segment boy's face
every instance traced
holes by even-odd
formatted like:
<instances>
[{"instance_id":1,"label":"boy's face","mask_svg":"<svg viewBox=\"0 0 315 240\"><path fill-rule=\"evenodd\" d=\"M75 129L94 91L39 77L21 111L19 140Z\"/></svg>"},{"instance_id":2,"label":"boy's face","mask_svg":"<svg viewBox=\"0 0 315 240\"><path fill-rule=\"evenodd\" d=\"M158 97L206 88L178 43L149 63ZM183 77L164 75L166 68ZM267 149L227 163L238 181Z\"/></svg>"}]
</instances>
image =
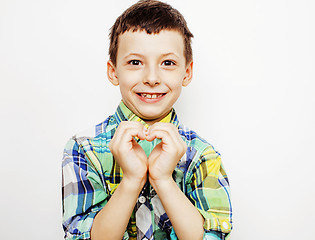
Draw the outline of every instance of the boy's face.
<instances>
[{"instance_id":1,"label":"boy's face","mask_svg":"<svg viewBox=\"0 0 315 240\"><path fill-rule=\"evenodd\" d=\"M128 31L119 36L118 50L117 52L116 67L110 60L108 63L108 76L110 81L115 85L119 85L123 101L130 110L149 124L152 124L159 121L167 115L180 95L182 86L187 86L190 82L192 78L192 72L193 62L186 64L184 53L184 41L182 35L176 31L164 30L157 34L148 34L144 31L135 31L137 32Z\"/></svg>"}]
</instances>

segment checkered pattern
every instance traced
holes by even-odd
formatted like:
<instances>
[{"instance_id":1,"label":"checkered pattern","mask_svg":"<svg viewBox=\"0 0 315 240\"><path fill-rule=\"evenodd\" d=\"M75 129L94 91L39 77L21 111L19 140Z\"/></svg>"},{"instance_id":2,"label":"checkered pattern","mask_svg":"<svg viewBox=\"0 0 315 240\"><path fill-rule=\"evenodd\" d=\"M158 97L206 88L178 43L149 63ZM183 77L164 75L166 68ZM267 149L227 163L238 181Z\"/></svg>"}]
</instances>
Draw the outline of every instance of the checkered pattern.
<instances>
[{"instance_id":1,"label":"checkered pattern","mask_svg":"<svg viewBox=\"0 0 315 240\"><path fill-rule=\"evenodd\" d=\"M103 208L122 180L122 171L113 158L109 150L108 145L121 121L140 121L143 125L147 124L134 114L121 101L114 115L110 116L104 121L92 129L76 135L69 140L65 147L62 165L63 177L62 195L63 199L63 226L65 233L65 239L90 239L90 231L95 215ZM195 206L205 219L204 228L204 239L228 239L232 226L232 213L229 190L229 182L221 162L220 154L208 143L194 132L179 123L175 110L174 109L161 121L171 123L178 127L179 133L188 146L186 153L179 162L173 174L174 180L187 197ZM132 214L123 239L153 239L157 240L172 239L177 239L175 232L158 196L148 181L139 197L138 201ZM148 156L160 140L156 139L151 142L144 140L138 142Z\"/></svg>"}]
</instances>

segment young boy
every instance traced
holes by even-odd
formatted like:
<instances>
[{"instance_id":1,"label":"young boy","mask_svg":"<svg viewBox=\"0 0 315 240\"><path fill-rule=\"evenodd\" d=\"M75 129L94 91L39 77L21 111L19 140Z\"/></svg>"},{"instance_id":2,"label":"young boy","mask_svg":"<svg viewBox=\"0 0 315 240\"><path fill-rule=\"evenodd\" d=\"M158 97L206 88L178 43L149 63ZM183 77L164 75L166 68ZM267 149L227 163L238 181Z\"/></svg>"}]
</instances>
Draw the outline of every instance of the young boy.
<instances>
[{"instance_id":1,"label":"young boy","mask_svg":"<svg viewBox=\"0 0 315 240\"><path fill-rule=\"evenodd\" d=\"M175 111L172 107L180 95L182 87L188 85L192 79L193 66L191 44L191 34L182 15L166 3L151 1L140 1L129 8L118 18L111 29L108 68L108 78L113 85L120 87L122 100L114 114L88 132L73 137L66 145L63 160L63 224L66 239L110 239L154 239L158 240L171 239L191 240L204 239L228 239L232 226L228 179L222 166L219 153L209 144L194 132L180 124Z\"/></svg>"}]
</instances>

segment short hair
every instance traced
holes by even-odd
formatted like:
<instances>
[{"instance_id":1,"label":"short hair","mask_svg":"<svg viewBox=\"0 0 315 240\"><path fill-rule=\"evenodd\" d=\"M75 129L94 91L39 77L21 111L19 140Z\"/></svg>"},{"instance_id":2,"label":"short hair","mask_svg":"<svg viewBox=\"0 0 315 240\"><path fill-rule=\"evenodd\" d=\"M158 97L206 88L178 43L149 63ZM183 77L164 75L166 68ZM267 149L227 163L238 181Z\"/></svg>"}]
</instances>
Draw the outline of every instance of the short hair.
<instances>
[{"instance_id":1,"label":"short hair","mask_svg":"<svg viewBox=\"0 0 315 240\"><path fill-rule=\"evenodd\" d=\"M191 39L193 35L188 28L185 20L182 14L177 10L168 4L155 0L141 0L136 3L123 12L116 20L113 26L111 27L109 35L110 42L109 51L109 55L110 59L116 67L117 52L118 50L118 40L119 36L127 31L133 31L133 32L145 30L148 34L156 34L163 30L175 30L182 34L184 41L184 55L186 60L186 64L192 60L192 56Z\"/></svg>"}]
</instances>

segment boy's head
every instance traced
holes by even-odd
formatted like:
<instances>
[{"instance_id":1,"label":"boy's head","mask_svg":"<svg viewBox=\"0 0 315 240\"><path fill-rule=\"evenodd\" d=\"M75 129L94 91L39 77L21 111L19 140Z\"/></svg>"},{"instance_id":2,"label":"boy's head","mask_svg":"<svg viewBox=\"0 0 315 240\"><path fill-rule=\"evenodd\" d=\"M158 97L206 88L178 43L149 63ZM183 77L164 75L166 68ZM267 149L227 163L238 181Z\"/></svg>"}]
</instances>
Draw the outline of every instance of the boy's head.
<instances>
[{"instance_id":1,"label":"boy's head","mask_svg":"<svg viewBox=\"0 0 315 240\"><path fill-rule=\"evenodd\" d=\"M188 85L192 78L192 71L193 65L190 41L192 35L189 31L181 14L167 4L151 0L153 1L140 1L125 11L117 20L111 31L110 59L107 65L108 71L107 71L110 82L115 85L119 85L123 101L130 110L145 121L150 125L164 118L171 110L174 104L180 95L182 87Z\"/></svg>"},{"instance_id":2,"label":"boy's head","mask_svg":"<svg viewBox=\"0 0 315 240\"><path fill-rule=\"evenodd\" d=\"M179 32L183 37L184 41L184 54L186 59L186 63L188 63L192 60L192 56L191 39L193 35L188 28L185 20L181 13L167 4L159 1L153 0L141 0L130 7L121 15L116 19L116 21L112 27L109 35L110 39L109 56L114 65L116 65L116 60L118 47L119 37L122 34L127 31L146 31L147 34L158 33L162 30L175 30Z\"/></svg>"}]
</instances>

